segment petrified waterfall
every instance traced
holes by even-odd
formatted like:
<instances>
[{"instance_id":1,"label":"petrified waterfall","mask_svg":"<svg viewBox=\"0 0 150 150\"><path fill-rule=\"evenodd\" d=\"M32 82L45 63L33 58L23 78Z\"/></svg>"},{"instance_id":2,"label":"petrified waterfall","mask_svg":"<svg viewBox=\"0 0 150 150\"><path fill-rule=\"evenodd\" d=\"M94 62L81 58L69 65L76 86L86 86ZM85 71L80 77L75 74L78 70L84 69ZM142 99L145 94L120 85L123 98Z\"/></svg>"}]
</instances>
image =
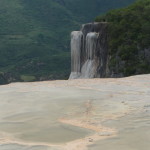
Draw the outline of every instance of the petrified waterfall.
<instances>
[{"instance_id":1,"label":"petrified waterfall","mask_svg":"<svg viewBox=\"0 0 150 150\"><path fill-rule=\"evenodd\" d=\"M91 23L83 25L80 31L73 31L71 34L71 72L70 79L83 78L95 78L106 77L107 73L107 61L108 55L107 32L107 23Z\"/></svg>"},{"instance_id":2,"label":"petrified waterfall","mask_svg":"<svg viewBox=\"0 0 150 150\"><path fill-rule=\"evenodd\" d=\"M81 63L80 65L81 61L80 62L81 58L81 54L82 44L83 35L81 31L73 31L71 34L71 60L72 58L71 62L71 66L72 78L75 78L73 77L78 78L80 75L81 68L80 70L81 67Z\"/></svg>"}]
</instances>

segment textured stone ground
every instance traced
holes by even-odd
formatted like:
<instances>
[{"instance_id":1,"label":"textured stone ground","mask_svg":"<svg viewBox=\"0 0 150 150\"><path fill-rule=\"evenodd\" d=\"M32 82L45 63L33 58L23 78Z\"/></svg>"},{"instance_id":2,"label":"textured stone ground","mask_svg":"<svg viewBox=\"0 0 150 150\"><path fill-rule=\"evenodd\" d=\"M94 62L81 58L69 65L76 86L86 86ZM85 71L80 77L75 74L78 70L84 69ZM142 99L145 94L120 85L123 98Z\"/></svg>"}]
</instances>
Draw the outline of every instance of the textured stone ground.
<instances>
[{"instance_id":1,"label":"textured stone ground","mask_svg":"<svg viewBox=\"0 0 150 150\"><path fill-rule=\"evenodd\" d=\"M0 86L0 150L87 150L121 150L150 150L150 75L142 75L140 76L135 76L127 78L115 79L93 79L62 81L53 81L29 83L15 83L8 85Z\"/></svg>"}]
</instances>

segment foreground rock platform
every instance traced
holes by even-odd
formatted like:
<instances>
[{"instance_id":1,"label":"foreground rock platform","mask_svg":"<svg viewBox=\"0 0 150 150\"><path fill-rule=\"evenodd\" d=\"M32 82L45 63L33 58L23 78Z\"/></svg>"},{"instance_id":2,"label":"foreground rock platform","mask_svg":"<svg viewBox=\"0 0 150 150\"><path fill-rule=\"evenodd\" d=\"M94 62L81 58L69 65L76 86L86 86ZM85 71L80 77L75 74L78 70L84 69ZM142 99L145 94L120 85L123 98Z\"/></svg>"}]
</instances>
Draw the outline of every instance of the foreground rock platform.
<instances>
[{"instance_id":1,"label":"foreground rock platform","mask_svg":"<svg viewBox=\"0 0 150 150\"><path fill-rule=\"evenodd\" d=\"M80 79L65 81L52 81L28 83L14 83L7 85L0 86L0 150L105 150L149 150L150 148L150 75L142 75L125 78L115 79Z\"/></svg>"}]
</instances>

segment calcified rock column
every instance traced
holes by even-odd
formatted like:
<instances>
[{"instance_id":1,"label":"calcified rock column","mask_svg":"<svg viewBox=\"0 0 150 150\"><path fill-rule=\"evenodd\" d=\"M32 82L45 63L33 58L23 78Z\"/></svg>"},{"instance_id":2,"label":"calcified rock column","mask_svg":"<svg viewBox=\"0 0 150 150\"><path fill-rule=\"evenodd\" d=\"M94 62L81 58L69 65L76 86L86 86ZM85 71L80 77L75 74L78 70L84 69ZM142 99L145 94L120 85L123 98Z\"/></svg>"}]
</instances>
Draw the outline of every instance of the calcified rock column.
<instances>
[{"instance_id":1,"label":"calcified rock column","mask_svg":"<svg viewBox=\"0 0 150 150\"><path fill-rule=\"evenodd\" d=\"M79 77L84 78L94 78L97 67L95 59L96 57L96 47L99 34L95 32L91 32L87 34L86 39L85 54L85 60L86 60L81 69L81 76Z\"/></svg>"},{"instance_id":2,"label":"calcified rock column","mask_svg":"<svg viewBox=\"0 0 150 150\"><path fill-rule=\"evenodd\" d=\"M75 31L71 33L71 72L70 79L83 78L90 78L105 77L106 75L107 54L108 49L107 46L107 23L91 23L83 25L81 31Z\"/></svg>"},{"instance_id":3,"label":"calcified rock column","mask_svg":"<svg viewBox=\"0 0 150 150\"><path fill-rule=\"evenodd\" d=\"M77 78L80 76L81 68L81 63L80 58L81 56L82 42L83 35L81 31L73 31L71 34L71 72L70 79Z\"/></svg>"}]
</instances>

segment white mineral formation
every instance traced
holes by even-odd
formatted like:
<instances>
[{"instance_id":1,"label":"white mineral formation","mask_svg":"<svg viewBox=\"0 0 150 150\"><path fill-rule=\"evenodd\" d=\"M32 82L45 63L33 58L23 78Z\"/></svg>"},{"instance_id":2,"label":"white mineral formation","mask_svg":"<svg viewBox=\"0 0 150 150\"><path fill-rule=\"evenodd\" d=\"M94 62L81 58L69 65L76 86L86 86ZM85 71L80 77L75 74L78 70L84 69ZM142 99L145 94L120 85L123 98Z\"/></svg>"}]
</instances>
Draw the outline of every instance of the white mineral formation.
<instances>
[{"instance_id":1,"label":"white mineral formation","mask_svg":"<svg viewBox=\"0 0 150 150\"><path fill-rule=\"evenodd\" d=\"M107 46L106 48L107 43L107 39L106 28L104 27L108 26L104 23L89 23L91 24L87 24L83 25L81 31L73 31L71 34L71 72L70 79L85 78L92 78L103 77L103 73L104 75L106 71L106 60L105 58L107 54Z\"/></svg>"},{"instance_id":2,"label":"white mineral formation","mask_svg":"<svg viewBox=\"0 0 150 150\"><path fill-rule=\"evenodd\" d=\"M80 76L80 67L81 69L80 64L81 66L80 61L81 51L82 47L82 43L83 35L81 31L73 31L71 34L71 73L70 78L76 78Z\"/></svg>"},{"instance_id":3,"label":"white mineral formation","mask_svg":"<svg viewBox=\"0 0 150 150\"><path fill-rule=\"evenodd\" d=\"M150 148L150 75L142 75L140 76L136 76L125 78L113 79L84 79L60 81L51 81L28 83L14 83L7 85L0 86L0 150L149 150Z\"/></svg>"}]
</instances>

